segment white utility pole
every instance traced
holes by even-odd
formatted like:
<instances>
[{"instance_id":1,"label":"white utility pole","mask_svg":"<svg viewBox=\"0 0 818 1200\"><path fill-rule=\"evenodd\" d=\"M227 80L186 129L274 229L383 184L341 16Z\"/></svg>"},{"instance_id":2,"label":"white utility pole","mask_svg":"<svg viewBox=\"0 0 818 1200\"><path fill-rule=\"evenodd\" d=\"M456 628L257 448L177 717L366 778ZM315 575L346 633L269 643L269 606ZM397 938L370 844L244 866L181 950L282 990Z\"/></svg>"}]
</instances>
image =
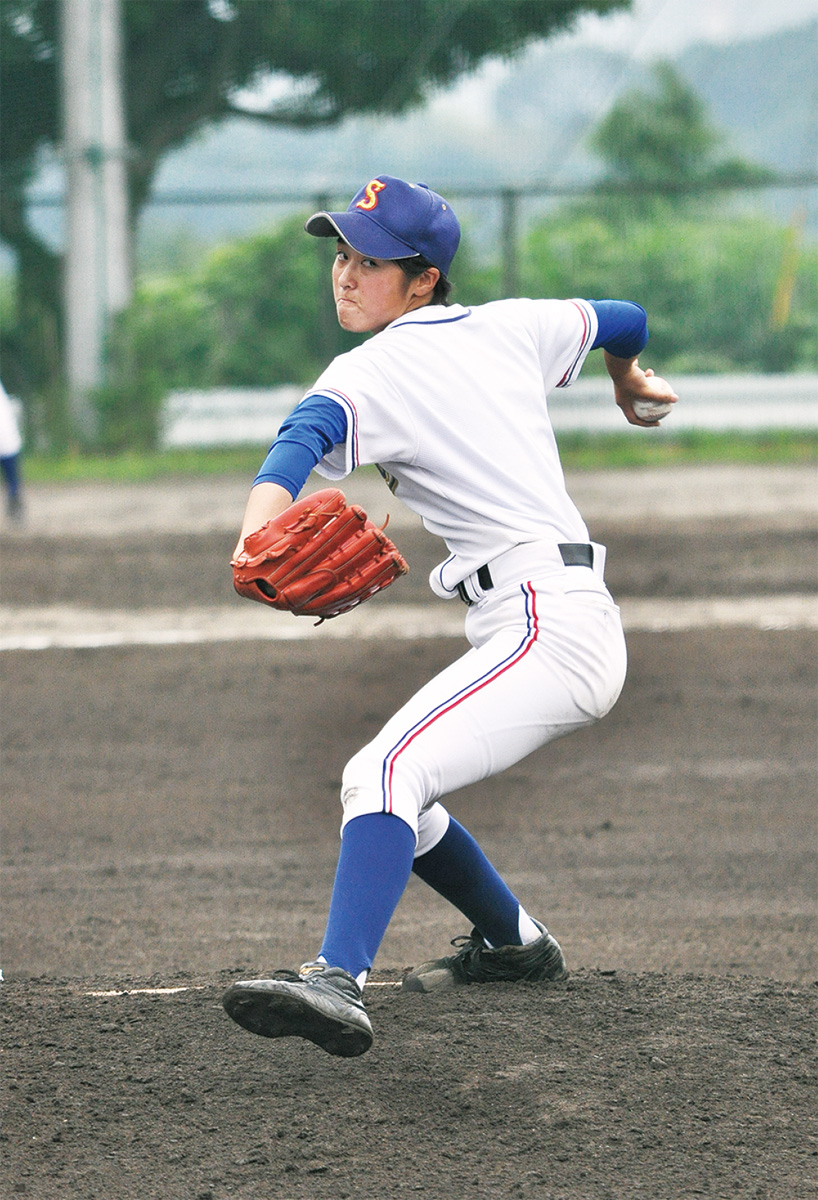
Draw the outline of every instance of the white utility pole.
<instances>
[{"instance_id":1,"label":"white utility pole","mask_svg":"<svg viewBox=\"0 0 818 1200\"><path fill-rule=\"evenodd\" d=\"M88 392L105 379L105 346L112 316L127 305L132 291L126 184L126 140L121 81L121 23L120 0L61 0L62 87L64 146L67 175L67 236L64 272L65 360L70 408L75 430L81 438L93 437L97 424Z\"/></svg>"}]
</instances>

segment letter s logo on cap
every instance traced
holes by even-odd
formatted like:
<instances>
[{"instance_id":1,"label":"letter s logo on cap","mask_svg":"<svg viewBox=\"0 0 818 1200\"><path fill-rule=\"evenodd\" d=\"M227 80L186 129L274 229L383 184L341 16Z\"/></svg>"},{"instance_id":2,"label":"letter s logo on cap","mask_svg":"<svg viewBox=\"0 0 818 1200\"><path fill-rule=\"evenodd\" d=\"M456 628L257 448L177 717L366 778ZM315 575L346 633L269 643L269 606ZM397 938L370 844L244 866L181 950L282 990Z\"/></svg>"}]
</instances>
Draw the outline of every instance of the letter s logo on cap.
<instances>
[{"instance_id":1,"label":"letter s logo on cap","mask_svg":"<svg viewBox=\"0 0 818 1200\"><path fill-rule=\"evenodd\" d=\"M377 193L383 190L386 185L378 179L369 182L365 189L365 199L360 200L354 207L364 210L369 211L377 207L378 201L378 197Z\"/></svg>"}]
</instances>

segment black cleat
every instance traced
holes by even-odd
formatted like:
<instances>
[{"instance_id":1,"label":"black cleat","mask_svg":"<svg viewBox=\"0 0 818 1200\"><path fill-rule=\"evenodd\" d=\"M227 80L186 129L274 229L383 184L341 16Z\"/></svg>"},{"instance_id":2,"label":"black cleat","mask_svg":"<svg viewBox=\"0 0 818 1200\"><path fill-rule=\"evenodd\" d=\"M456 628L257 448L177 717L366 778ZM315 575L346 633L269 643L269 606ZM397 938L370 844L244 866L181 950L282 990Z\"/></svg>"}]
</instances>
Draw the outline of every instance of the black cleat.
<instances>
[{"instance_id":1,"label":"black cleat","mask_svg":"<svg viewBox=\"0 0 818 1200\"><path fill-rule=\"evenodd\" d=\"M345 971L319 962L303 964L298 973L285 970L270 978L235 982L224 994L222 1003L229 1016L245 1029L257 1035L271 1038L297 1036L311 1041L330 1054L345 1057L359 1056L369 1049L373 1041L373 1030L362 1001L362 991L355 979Z\"/></svg>"},{"instance_id":2,"label":"black cleat","mask_svg":"<svg viewBox=\"0 0 818 1200\"><path fill-rule=\"evenodd\" d=\"M425 963L411 971L404 977L402 986L404 990L423 993L448 990L461 986L478 983L527 981L562 981L568 978L569 973L559 944L539 922L535 922L542 931L542 936L534 942L524 946L508 946L489 948L476 928L468 935L454 939L452 945L458 948L456 954Z\"/></svg>"}]
</instances>

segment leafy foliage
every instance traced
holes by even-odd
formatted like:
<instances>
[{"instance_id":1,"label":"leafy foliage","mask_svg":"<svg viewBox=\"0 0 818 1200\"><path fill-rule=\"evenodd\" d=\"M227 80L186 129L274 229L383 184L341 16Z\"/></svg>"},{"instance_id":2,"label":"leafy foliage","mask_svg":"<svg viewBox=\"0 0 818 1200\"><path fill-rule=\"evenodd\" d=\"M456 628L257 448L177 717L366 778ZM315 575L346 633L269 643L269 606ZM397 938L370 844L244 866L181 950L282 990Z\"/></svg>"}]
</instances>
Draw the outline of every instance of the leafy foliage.
<instances>
[{"instance_id":1,"label":"leafy foliage","mask_svg":"<svg viewBox=\"0 0 818 1200\"><path fill-rule=\"evenodd\" d=\"M318 373L324 360L317 311L322 286L328 290L322 244L303 233L303 218L289 220L273 232L258 235L211 251L197 272L142 284L128 310L120 316L111 341L110 384L99 395L103 442L112 447L154 444L159 403L170 389L257 386L291 383Z\"/></svg>"},{"instance_id":2,"label":"leafy foliage","mask_svg":"<svg viewBox=\"0 0 818 1200\"><path fill-rule=\"evenodd\" d=\"M721 155L721 140L698 99L667 65L660 65L650 87L623 96L596 134L594 143L609 173L597 194L563 205L528 231L520 257L521 294L628 298L641 302L650 313L650 360L663 372L817 369L818 363L818 250L810 245L793 254L793 230L740 208L727 191L712 191L711 184L766 179L758 167ZM302 234L303 215L261 235L226 245L172 278L144 280L113 333L109 347L110 383L98 396L107 448L154 446L160 402L169 389L310 383L331 356L357 343L336 324L330 298L328 246ZM264 39L244 53L239 21L275 8L275 19L297 21L305 45L281 48L293 72L308 61L325 19L353 9L380 21L384 8L426 20L445 11L461 33L457 55L452 44L426 45L429 60L413 65L417 91L474 62L481 43L472 29L460 28L467 10L481 17L510 53L522 33L507 14L528 6L448 0L396 4L365 0L310 0L310 4L188 0L125 0L129 35L145 71L155 71L150 88L157 108L139 113L146 135L139 170L175 138L184 140L205 116L233 108L239 88L262 70ZM348 64L363 53L358 79L384 80L376 60L366 60L367 34L357 48L344 32L340 45L347 64L328 65L326 75L304 74L304 87L266 114L270 120L331 120L341 102L353 104L354 78ZM0 43L3 61L12 63L23 39L29 55L54 64L46 17L55 7L44 0L5 0L2 21L17 13L16 50ZM503 294L499 264L473 261L467 233L455 263L455 300L482 303ZM17 339L37 329L54 365L58 340L54 307L40 287L18 301ZM156 12L176 10L185 36L163 39L151 50ZM406 82L386 94L386 105L408 105L412 91ZM535 4L569 19L578 6ZM376 103L375 93L361 90L357 110ZM789 301L783 318L777 302L786 283ZM12 140L19 135L5 118L0 133ZM24 228L18 246L32 249L32 237ZM408 59L414 41L408 34L401 43ZM211 58L195 49L204 34ZM33 353L34 339L27 344L30 362L44 361ZM41 136L37 114L30 137ZM61 417L54 405L52 430Z\"/></svg>"},{"instance_id":3,"label":"leafy foliage","mask_svg":"<svg viewBox=\"0 0 818 1200\"><path fill-rule=\"evenodd\" d=\"M642 304L649 314L651 361L660 363L662 371L679 372L815 370L818 365L818 252L814 247L802 250L788 322L777 326L772 318L775 296L787 255L788 230L765 217L734 215L696 218L667 211L623 225L620 216L607 217L600 199L597 211L565 209L532 230L523 251L524 289L531 294L543 294L543 280L549 295L630 299Z\"/></svg>"},{"instance_id":4,"label":"leafy foliage","mask_svg":"<svg viewBox=\"0 0 818 1200\"><path fill-rule=\"evenodd\" d=\"M130 147L127 170L130 209L135 227L161 160L168 150L183 144L207 124L240 112L271 123L304 127L335 123L351 112L399 113L420 102L431 87L451 82L490 55L511 55L530 41L566 29L583 12L604 13L629 6L628 0L417 0L122 0L125 117ZM43 149L58 146L61 141L59 0L2 0L0 7L0 152L4 175L0 207L0 235L18 254L19 325L5 346L19 392L28 393L54 387L59 378L62 329L59 258L27 223L25 191ZM265 112L247 111L241 92L272 73L291 84Z\"/></svg>"}]
</instances>

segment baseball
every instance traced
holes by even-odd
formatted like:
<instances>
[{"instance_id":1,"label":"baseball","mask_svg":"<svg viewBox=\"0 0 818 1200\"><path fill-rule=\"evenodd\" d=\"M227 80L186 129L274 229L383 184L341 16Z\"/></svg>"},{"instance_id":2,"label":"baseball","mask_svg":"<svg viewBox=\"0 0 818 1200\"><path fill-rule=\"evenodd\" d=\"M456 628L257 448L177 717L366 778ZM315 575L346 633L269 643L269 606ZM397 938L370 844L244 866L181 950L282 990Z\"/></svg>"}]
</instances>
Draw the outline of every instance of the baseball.
<instances>
[{"instance_id":1,"label":"baseball","mask_svg":"<svg viewBox=\"0 0 818 1200\"><path fill-rule=\"evenodd\" d=\"M660 420L667 416L673 406L670 402L657 400L634 400L632 405L635 415L642 420L651 421Z\"/></svg>"}]
</instances>

